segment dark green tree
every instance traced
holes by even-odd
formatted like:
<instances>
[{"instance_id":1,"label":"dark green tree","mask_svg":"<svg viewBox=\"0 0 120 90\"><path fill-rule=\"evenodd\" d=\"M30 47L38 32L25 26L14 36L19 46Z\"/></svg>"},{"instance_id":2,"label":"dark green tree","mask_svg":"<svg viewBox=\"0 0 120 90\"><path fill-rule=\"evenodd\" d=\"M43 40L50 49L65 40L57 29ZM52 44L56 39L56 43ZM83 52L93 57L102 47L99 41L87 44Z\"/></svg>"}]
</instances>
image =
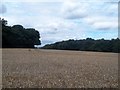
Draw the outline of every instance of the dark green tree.
<instances>
[{"instance_id":1,"label":"dark green tree","mask_svg":"<svg viewBox=\"0 0 120 90\"><path fill-rule=\"evenodd\" d=\"M116 38L118 39L107 40L103 39L95 40L91 38L85 38L87 39L79 40L70 40L58 42L51 44L43 46L42 48L47 49L53 49L68 50L74 50L87 51L91 51L106 52L112 52L119 53L120 51L120 39Z\"/></svg>"},{"instance_id":2,"label":"dark green tree","mask_svg":"<svg viewBox=\"0 0 120 90\"><path fill-rule=\"evenodd\" d=\"M40 37L40 35L38 31L32 28L26 29L21 25L13 25L12 27L10 26L6 26L6 25L5 21L2 25L2 47L5 48L34 48L34 45L40 45L41 43L39 39ZM3 21L4 20L0 21L3 22Z\"/></svg>"}]
</instances>

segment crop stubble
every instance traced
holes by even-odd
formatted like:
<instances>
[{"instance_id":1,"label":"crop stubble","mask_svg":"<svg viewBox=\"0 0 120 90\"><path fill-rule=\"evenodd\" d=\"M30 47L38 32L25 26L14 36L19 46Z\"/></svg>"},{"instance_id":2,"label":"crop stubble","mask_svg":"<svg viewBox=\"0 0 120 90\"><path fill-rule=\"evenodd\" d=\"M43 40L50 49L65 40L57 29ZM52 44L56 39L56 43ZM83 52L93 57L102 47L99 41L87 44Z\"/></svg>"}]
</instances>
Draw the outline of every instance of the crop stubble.
<instances>
[{"instance_id":1,"label":"crop stubble","mask_svg":"<svg viewBox=\"0 0 120 90\"><path fill-rule=\"evenodd\" d=\"M106 88L117 88L118 86L118 54L114 53L91 52L71 51L53 50L33 49L3 49L2 52L2 82L3 88L17 88L15 87L22 88Z\"/></svg>"}]
</instances>

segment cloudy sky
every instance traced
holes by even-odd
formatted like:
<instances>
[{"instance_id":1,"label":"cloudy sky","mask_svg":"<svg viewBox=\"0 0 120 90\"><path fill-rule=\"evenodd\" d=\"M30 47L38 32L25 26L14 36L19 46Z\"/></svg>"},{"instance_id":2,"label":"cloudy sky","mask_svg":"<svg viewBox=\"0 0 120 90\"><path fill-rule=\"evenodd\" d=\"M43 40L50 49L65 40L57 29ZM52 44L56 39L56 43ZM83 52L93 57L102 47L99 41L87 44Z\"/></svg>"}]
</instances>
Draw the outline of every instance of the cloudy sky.
<instances>
[{"instance_id":1,"label":"cloudy sky","mask_svg":"<svg viewBox=\"0 0 120 90\"><path fill-rule=\"evenodd\" d=\"M23 25L26 28L34 28L40 32L42 44L43 45L54 42L59 41L71 39L83 39L89 37L96 39L100 39L103 38L107 39L116 38L118 37L118 1L120 0L3 0L1 4L0 5L0 16L8 21L8 25L12 25L19 24Z\"/></svg>"}]
</instances>

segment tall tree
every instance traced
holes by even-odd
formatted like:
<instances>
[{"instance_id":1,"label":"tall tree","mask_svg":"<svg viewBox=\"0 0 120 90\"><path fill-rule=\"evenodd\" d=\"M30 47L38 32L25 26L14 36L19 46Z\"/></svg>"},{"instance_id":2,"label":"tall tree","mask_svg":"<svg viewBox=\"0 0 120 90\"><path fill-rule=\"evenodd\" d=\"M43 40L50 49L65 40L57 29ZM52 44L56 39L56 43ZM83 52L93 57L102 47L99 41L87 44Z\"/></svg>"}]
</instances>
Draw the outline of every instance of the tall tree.
<instances>
[{"instance_id":1,"label":"tall tree","mask_svg":"<svg viewBox=\"0 0 120 90\"><path fill-rule=\"evenodd\" d=\"M41 43L39 39L40 37L40 35L38 31L32 28L30 29L26 29L21 25L13 25L12 27L10 26L6 26L6 20L2 19L1 23L2 21L2 47L5 48L34 48L34 45L40 45Z\"/></svg>"}]
</instances>

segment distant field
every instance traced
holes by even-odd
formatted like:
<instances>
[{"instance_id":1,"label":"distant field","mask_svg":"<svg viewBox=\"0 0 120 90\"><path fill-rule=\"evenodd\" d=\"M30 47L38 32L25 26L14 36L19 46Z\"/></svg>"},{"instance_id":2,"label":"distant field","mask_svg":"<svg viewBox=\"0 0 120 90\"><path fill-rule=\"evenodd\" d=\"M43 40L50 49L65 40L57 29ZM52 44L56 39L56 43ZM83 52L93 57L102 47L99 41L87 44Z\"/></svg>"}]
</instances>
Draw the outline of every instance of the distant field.
<instances>
[{"instance_id":1,"label":"distant field","mask_svg":"<svg viewBox=\"0 0 120 90\"><path fill-rule=\"evenodd\" d=\"M3 68L2 77L3 80L2 85L3 83L3 88L17 88L15 87L22 88L105 88L103 87L110 88L117 88L118 86L118 54L116 53L111 53L91 52L71 51L53 50L33 49L3 49L2 54L2 70Z\"/></svg>"}]
</instances>

